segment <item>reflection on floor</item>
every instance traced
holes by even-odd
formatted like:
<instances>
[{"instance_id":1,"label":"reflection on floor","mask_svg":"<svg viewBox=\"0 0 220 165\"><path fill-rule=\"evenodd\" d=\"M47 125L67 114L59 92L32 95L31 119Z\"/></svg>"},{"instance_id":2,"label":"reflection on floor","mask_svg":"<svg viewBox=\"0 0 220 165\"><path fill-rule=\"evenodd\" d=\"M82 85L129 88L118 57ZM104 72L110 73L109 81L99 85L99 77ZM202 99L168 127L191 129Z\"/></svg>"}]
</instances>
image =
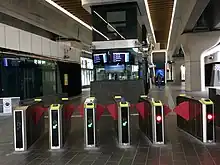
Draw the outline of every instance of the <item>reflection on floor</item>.
<instances>
[{"instance_id":1,"label":"reflection on floor","mask_svg":"<svg viewBox=\"0 0 220 165\"><path fill-rule=\"evenodd\" d=\"M98 132L100 143L100 148L96 150L84 150L83 145L83 119L78 117L72 118L72 132L63 150L54 152L48 150L48 133L41 139L27 152L18 154L13 152L12 117L0 117L0 165L15 165L17 164L22 165L26 164L33 165L72 165L132 165L208 165L220 165L220 147L219 143L209 146L210 145L205 146L176 128L176 115L172 113L166 117L166 145L160 147L151 145L138 130L138 120L137 116L132 116L131 119L132 147L127 149L118 149L115 138L115 134L113 130L113 121L111 117L106 116L102 117L98 123ZM160 99L171 107L175 105L175 98L180 92L176 86L168 87L160 90L156 88L152 89L150 95L158 99ZM79 98L78 103L82 102L83 99ZM217 136L220 141L220 136L217 135ZM49 122L45 119L47 124Z\"/></svg>"}]
</instances>

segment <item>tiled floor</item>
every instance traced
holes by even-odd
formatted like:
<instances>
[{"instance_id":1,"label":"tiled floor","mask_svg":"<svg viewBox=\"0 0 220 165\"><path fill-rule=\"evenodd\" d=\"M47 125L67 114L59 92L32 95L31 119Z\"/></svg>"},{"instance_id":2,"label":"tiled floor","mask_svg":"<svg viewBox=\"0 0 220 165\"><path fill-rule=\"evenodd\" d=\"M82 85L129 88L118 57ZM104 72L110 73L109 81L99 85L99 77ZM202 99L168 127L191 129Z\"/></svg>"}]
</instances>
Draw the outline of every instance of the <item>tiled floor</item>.
<instances>
[{"instance_id":1,"label":"tiled floor","mask_svg":"<svg viewBox=\"0 0 220 165\"><path fill-rule=\"evenodd\" d=\"M137 116L131 116L131 125L132 145L130 148L122 149L118 148L116 143L114 131L112 130L113 126L112 118L108 116L103 116L98 123L98 135L100 143L100 148L95 150L84 150L83 145L83 120L79 117L72 118L72 132L67 141L63 150L59 151L49 151L48 146L48 133L25 153L13 153L12 117L0 117L0 165L15 165L17 164L22 165L26 164L31 165L95 165L168 165L220 165L220 147L219 142L215 145L206 146L185 134L176 128L176 118L175 114L171 113L166 118L166 145L160 147L151 145L138 130L138 120ZM161 99L164 103L173 107L176 95L180 92L175 89L177 87L168 87L161 90L154 89L151 91L151 95L158 99ZM77 102L80 103L81 99L80 97ZM45 119L47 124L49 122ZM217 133L217 137L220 138Z\"/></svg>"}]
</instances>

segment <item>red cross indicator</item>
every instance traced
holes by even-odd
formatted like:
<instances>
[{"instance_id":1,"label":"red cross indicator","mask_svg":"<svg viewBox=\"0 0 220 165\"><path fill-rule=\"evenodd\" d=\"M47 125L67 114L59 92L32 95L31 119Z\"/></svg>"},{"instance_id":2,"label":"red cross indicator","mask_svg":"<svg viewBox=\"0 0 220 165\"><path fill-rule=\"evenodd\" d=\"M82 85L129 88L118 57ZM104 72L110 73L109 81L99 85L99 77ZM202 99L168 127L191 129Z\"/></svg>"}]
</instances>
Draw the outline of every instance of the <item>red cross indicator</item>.
<instances>
[{"instance_id":1,"label":"red cross indicator","mask_svg":"<svg viewBox=\"0 0 220 165\"><path fill-rule=\"evenodd\" d=\"M156 118L157 122L161 122L162 118L161 116L157 116Z\"/></svg>"}]
</instances>

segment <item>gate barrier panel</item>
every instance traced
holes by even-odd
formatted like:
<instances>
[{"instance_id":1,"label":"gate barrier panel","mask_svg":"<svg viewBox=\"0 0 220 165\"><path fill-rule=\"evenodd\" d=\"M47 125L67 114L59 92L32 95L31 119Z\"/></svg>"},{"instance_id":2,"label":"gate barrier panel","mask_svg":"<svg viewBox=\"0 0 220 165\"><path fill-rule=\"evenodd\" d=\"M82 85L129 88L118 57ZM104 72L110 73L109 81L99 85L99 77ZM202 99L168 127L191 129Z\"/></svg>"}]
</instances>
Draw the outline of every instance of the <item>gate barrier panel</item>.
<instances>
[{"instance_id":1,"label":"gate barrier panel","mask_svg":"<svg viewBox=\"0 0 220 165\"><path fill-rule=\"evenodd\" d=\"M44 105L41 99L35 99L35 100L31 105L27 106L19 106L15 108L13 112L14 134L14 147L15 151L25 151L33 145L44 133L44 127L45 129L44 120L44 112L48 110L48 108L43 106Z\"/></svg>"},{"instance_id":2,"label":"gate barrier panel","mask_svg":"<svg viewBox=\"0 0 220 165\"><path fill-rule=\"evenodd\" d=\"M177 126L181 129L190 134L204 143L211 143L215 142L215 131L215 123L214 110L214 106L213 102L209 99L205 99L205 98L198 99L182 95L177 97L176 101L177 105L174 111L177 113Z\"/></svg>"}]
</instances>

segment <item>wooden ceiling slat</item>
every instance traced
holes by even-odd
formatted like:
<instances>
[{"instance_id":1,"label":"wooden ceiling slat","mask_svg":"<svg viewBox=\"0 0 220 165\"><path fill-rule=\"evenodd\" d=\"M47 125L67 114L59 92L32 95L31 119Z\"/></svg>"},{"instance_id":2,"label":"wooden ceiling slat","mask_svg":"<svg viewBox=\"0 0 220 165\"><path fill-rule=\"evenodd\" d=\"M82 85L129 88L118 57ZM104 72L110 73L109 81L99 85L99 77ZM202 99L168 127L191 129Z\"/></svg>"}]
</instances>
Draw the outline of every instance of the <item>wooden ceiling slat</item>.
<instances>
[{"instance_id":1,"label":"wooden ceiling slat","mask_svg":"<svg viewBox=\"0 0 220 165\"><path fill-rule=\"evenodd\" d=\"M56 3L74 15L78 17L84 21L88 24L91 25L91 17L90 13L89 13L82 7L81 0L52 0Z\"/></svg>"},{"instance_id":2,"label":"wooden ceiling slat","mask_svg":"<svg viewBox=\"0 0 220 165\"><path fill-rule=\"evenodd\" d=\"M157 42L161 43L162 48L166 48L164 47L165 45L166 47L168 38L170 25L172 15L173 5L173 0L148 0L149 7L152 21L153 26L155 31L155 35Z\"/></svg>"},{"instance_id":3,"label":"wooden ceiling slat","mask_svg":"<svg viewBox=\"0 0 220 165\"><path fill-rule=\"evenodd\" d=\"M157 42L164 43L161 45L165 45L167 44L169 29L172 15L173 3L174 3L173 0L148 0L149 7L152 21L155 32L155 34ZM81 0L53 0L53 1L67 10L81 19L87 23L91 25L91 15L82 7Z\"/></svg>"}]
</instances>

